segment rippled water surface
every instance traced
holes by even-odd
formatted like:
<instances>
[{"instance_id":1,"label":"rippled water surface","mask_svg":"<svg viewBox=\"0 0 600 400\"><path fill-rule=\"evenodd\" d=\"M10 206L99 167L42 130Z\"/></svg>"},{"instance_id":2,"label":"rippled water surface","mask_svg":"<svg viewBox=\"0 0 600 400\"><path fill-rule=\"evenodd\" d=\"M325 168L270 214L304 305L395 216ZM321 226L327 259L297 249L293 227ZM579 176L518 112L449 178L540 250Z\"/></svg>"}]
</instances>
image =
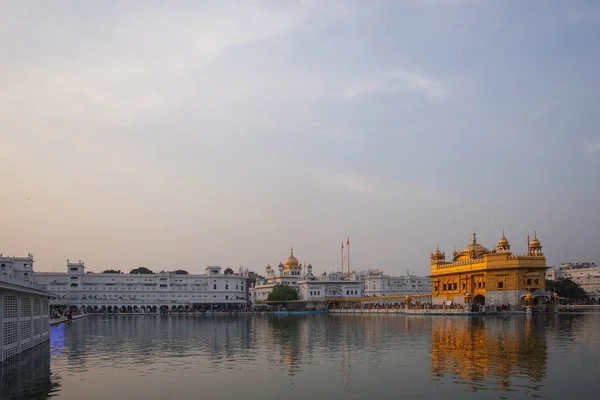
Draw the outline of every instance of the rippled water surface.
<instances>
[{"instance_id":1,"label":"rippled water surface","mask_svg":"<svg viewBox=\"0 0 600 400\"><path fill-rule=\"evenodd\" d=\"M521 316L450 317L434 316L259 316L91 316L51 328L51 341L1 367L1 399L199 399L361 399L379 398L510 399L536 397L549 399L596 398L600 390L600 370L596 361L600 355L600 313Z\"/></svg>"}]
</instances>

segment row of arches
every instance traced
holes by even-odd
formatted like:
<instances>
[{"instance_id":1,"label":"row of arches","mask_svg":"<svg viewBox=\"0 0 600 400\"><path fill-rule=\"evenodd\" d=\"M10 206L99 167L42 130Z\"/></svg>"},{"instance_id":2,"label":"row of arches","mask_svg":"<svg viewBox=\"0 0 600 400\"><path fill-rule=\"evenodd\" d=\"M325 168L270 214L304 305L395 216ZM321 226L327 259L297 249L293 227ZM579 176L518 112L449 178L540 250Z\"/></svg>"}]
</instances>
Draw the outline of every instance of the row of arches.
<instances>
[{"instance_id":1,"label":"row of arches","mask_svg":"<svg viewBox=\"0 0 600 400\"><path fill-rule=\"evenodd\" d=\"M104 305L100 306L96 305L79 306L71 305L53 305L52 308L60 310L68 310L74 313L101 313L112 314L117 313L121 314L126 313L148 314L153 313L173 313L196 312L219 311L241 311L246 309L246 304L187 304L185 305L132 305Z\"/></svg>"}]
</instances>

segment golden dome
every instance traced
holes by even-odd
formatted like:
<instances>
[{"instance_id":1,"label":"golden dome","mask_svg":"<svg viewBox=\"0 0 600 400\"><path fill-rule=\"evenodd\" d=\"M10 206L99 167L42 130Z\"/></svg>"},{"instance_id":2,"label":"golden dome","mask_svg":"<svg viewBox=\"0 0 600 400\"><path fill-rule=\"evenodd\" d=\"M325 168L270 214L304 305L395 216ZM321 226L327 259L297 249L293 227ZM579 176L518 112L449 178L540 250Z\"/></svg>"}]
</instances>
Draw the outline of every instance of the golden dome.
<instances>
[{"instance_id":1,"label":"golden dome","mask_svg":"<svg viewBox=\"0 0 600 400\"><path fill-rule=\"evenodd\" d=\"M541 247L541 243L540 242L537 238L536 236L536 232L534 232L534 237L532 241L530 243L530 247L535 247L533 248Z\"/></svg>"},{"instance_id":2,"label":"golden dome","mask_svg":"<svg viewBox=\"0 0 600 400\"><path fill-rule=\"evenodd\" d=\"M504 231L504 229L502 235L502 236L498 243L498 244L497 248L500 250L506 250L510 249L510 245L509 242L505 236Z\"/></svg>"},{"instance_id":3,"label":"golden dome","mask_svg":"<svg viewBox=\"0 0 600 400\"><path fill-rule=\"evenodd\" d=\"M474 256L477 257L482 254L486 254L490 251L484 246L476 242L476 235L474 232L473 237L473 238L470 244L465 247L461 252L462 254L469 255L474 252Z\"/></svg>"},{"instance_id":4,"label":"golden dome","mask_svg":"<svg viewBox=\"0 0 600 400\"><path fill-rule=\"evenodd\" d=\"M291 256L286 259L285 264L289 266L295 266L299 265L299 262L295 257Z\"/></svg>"},{"instance_id":5,"label":"golden dome","mask_svg":"<svg viewBox=\"0 0 600 400\"><path fill-rule=\"evenodd\" d=\"M294 257L293 252L293 248L291 248L291 253L290 257L287 258L285 262L285 267L288 268L296 269L300 269L302 267L300 267L298 259Z\"/></svg>"}]
</instances>

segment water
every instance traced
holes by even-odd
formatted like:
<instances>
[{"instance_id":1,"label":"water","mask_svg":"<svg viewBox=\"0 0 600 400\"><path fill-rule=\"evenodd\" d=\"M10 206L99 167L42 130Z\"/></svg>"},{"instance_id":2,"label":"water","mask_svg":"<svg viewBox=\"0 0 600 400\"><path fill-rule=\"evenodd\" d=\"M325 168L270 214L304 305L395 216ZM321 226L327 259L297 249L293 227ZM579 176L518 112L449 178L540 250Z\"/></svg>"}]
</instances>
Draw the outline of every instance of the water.
<instances>
[{"instance_id":1,"label":"water","mask_svg":"<svg viewBox=\"0 0 600 400\"><path fill-rule=\"evenodd\" d=\"M161 399L312 399L420 398L469 399L523 399L533 397L552 399L577 398L595 398L600 391L599 373L596 361L600 352L600 313L570 314L553 315L468 317L464 316L339 316L315 315L291 316L168 317L162 316L91 316L51 328L51 342L1 367L0 399Z\"/></svg>"}]
</instances>

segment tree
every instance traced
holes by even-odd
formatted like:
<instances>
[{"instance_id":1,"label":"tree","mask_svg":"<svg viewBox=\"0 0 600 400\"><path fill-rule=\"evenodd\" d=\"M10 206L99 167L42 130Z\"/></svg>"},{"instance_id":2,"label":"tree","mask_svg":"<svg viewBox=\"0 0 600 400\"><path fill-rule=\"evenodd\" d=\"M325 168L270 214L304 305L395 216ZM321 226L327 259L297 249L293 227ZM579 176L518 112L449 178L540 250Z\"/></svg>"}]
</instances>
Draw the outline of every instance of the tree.
<instances>
[{"instance_id":1,"label":"tree","mask_svg":"<svg viewBox=\"0 0 600 400\"><path fill-rule=\"evenodd\" d=\"M154 272L149 269L145 267L140 267L130 271L130 274L153 274Z\"/></svg>"},{"instance_id":2,"label":"tree","mask_svg":"<svg viewBox=\"0 0 600 400\"><path fill-rule=\"evenodd\" d=\"M580 285L568 278L561 278L557 280L547 280L547 291L555 291L561 297L572 299L583 299L588 297L584 290Z\"/></svg>"},{"instance_id":3,"label":"tree","mask_svg":"<svg viewBox=\"0 0 600 400\"><path fill-rule=\"evenodd\" d=\"M174 273L176 274L183 275L187 275L189 274L188 271L182 270L175 270Z\"/></svg>"},{"instance_id":4,"label":"tree","mask_svg":"<svg viewBox=\"0 0 600 400\"><path fill-rule=\"evenodd\" d=\"M108 270L105 270L101 273L121 274L121 270L107 269Z\"/></svg>"},{"instance_id":5,"label":"tree","mask_svg":"<svg viewBox=\"0 0 600 400\"><path fill-rule=\"evenodd\" d=\"M278 285L272 290L267 299L267 301L293 301L298 299L298 294L297 290L287 285Z\"/></svg>"}]
</instances>

